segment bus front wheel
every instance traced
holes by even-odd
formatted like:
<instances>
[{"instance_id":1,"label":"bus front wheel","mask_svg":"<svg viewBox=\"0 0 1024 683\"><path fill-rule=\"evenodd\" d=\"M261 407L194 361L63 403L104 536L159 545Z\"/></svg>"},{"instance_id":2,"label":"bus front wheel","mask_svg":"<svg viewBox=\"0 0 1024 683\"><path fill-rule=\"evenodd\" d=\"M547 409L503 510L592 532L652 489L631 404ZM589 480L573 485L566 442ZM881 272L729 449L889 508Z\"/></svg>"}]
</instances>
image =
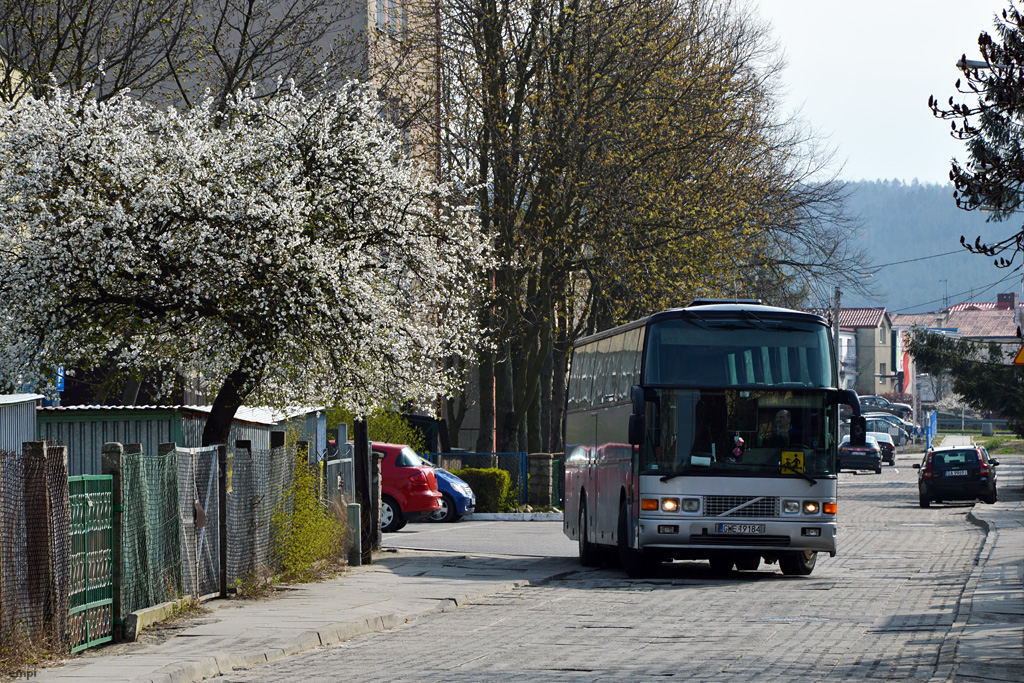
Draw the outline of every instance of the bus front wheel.
<instances>
[{"instance_id":1,"label":"bus front wheel","mask_svg":"<svg viewBox=\"0 0 1024 683\"><path fill-rule=\"evenodd\" d=\"M594 567L600 564L597 550L594 545L590 542L587 533L586 501L583 498L580 503L579 514L578 537L578 545L579 559L582 566L587 567Z\"/></svg>"},{"instance_id":2,"label":"bus front wheel","mask_svg":"<svg viewBox=\"0 0 1024 683\"><path fill-rule=\"evenodd\" d=\"M813 551L798 551L787 553L779 557L779 565L784 575L806 576L811 574L816 563L816 557L817 553Z\"/></svg>"},{"instance_id":3,"label":"bus front wheel","mask_svg":"<svg viewBox=\"0 0 1024 683\"><path fill-rule=\"evenodd\" d=\"M622 568L630 578L645 578L653 572L657 563L642 552L630 547L628 540L628 507L624 501L620 507L617 529L617 546L619 562Z\"/></svg>"}]
</instances>

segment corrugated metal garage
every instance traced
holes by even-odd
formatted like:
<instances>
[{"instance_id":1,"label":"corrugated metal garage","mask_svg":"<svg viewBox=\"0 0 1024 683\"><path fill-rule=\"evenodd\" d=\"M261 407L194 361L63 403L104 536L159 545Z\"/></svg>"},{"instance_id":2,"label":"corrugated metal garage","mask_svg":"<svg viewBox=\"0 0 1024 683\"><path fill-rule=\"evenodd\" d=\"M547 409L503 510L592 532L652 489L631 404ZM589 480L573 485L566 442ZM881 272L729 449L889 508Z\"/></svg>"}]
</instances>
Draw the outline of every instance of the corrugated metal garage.
<instances>
[{"instance_id":1,"label":"corrugated metal garage","mask_svg":"<svg viewBox=\"0 0 1024 683\"><path fill-rule=\"evenodd\" d=\"M62 406L58 407L39 407L36 414L38 438L63 443L68 449L68 469L70 475L102 474L102 445L107 442L134 443L142 444L144 452L156 453L160 443L172 442L183 447L199 447L209 411L208 406ZM240 440L250 440L253 450L270 450L270 433L274 426L261 411L243 408L237 412L231 431L230 444Z\"/></svg>"}]
</instances>

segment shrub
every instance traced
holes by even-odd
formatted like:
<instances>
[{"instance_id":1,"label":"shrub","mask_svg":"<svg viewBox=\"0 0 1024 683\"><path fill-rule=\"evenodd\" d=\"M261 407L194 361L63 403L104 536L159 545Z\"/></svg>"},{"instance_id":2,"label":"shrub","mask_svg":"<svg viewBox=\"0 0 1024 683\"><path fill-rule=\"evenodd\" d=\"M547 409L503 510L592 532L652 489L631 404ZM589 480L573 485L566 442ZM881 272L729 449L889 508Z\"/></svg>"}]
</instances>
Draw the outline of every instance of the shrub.
<instances>
[{"instance_id":1,"label":"shrub","mask_svg":"<svg viewBox=\"0 0 1024 683\"><path fill-rule=\"evenodd\" d=\"M379 410L367 417L367 423L370 440L375 442L407 445L420 454L424 446L422 434L416 429L400 414L384 410ZM327 423L331 428L343 422L347 425L349 438L352 438L354 428L353 423L354 417L352 412L336 407L327 409Z\"/></svg>"},{"instance_id":2,"label":"shrub","mask_svg":"<svg viewBox=\"0 0 1024 683\"><path fill-rule=\"evenodd\" d=\"M476 511L483 513L494 513L501 512L506 509L511 487L511 477L507 471L495 468L482 469L474 468L465 468L452 473L466 481L474 491L477 499Z\"/></svg>"},{"instance_id":3,"label":"shrub","mask_svg":"<svg viewBox=\"0 0 1024 683\"><path fill-rule=\"evenodd\" d=\"M336 562L342 554L344 527L343 521L322 503L319 496L319 482L314 470L308 463L304 455L299 455L296 464L294 482L273 514L271 523L276 552L284 578L300 581L309 580L320 566Z\"/></svg>"}]
</instances>

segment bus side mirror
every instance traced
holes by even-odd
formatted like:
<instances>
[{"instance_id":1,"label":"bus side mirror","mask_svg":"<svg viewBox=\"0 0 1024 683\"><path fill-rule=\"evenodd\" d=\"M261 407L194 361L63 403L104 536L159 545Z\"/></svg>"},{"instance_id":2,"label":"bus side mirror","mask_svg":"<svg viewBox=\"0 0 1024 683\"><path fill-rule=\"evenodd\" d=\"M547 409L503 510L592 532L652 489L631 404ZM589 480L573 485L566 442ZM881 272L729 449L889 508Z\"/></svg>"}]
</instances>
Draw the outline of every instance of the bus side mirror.
<instances>
[{"instance_id":1,"label":"bus side mirror","mask_svg":"<svg viewBox=\"0 0 1024 683\"><path fill-rule=\"evenodd\" d=\"M850 444L856 446L863 446L866 442L866 419L861 415L857 414L851 417L850 426Z\"/></svg>"},{"instance_id":2,"label":"bus side mirror","mask_svg":"<svg viewBox=\"0 0 1024 683\"><path fill-rule=\"evenodd\" d=\"M642 445L644 425L643 415L632 414L629 416L628 435L628 440L631 445Z\"/></svg>"},{"instance_id":3,"label":"bus side mirror","mask_svg":"<svg viewBox=\"0 0 1024 683\"><path fill-rule=\"evenodd\" d=\"M637 385L632 385L630 389L630 398L632 406L632 413L636 415L642 415L644 406L644 392L643 388Z\"/></svg>"},{"instance_id":4,"label":"bus side mirror","mask_svg":"<svg viewBox=\"0 0 1024 683\"><path fill-rule=\"evenodd\" d=\"M641 445L643 440L644 422L643 414L644 402L644 393L643 388L637 385L632 385L630 391L630 397L632 405L632 413L629 418L628 431L628 440L631 445Z\"/></svg>"},{"instance_id":5,"label":"bus side mirror","mask_svg":"<svg viewBox=\"0 0 1024 683\"><path fill-rule=\"evenodd\" d=\"M841 402L851 406L853 416L860 416L862 412L858 396L855 390L849 389L842 390Z\"/></svg>"}]
</instances>

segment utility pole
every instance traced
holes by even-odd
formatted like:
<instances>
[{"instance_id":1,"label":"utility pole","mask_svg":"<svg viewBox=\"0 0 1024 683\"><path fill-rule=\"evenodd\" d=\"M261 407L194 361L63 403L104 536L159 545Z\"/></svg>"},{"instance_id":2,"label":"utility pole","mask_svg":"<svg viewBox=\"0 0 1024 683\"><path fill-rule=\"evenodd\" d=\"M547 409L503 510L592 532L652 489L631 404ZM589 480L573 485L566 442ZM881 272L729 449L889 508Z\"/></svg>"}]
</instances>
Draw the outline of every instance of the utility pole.
<instances>
[{"instance_id":1,"label":"utility pole","mask_svg":"<svg viewBox=\"0 0 1024 683\"><path fill-rule=\"evenodd\" d=\"M838 285L834 288L833 321L832 319L836 362L836 376L839 384L839 388L843 388L844 382L842 375L842 359L840 353L840 325L839 321L840 313L841 291Z\"/></svg>"}]
</instances>

